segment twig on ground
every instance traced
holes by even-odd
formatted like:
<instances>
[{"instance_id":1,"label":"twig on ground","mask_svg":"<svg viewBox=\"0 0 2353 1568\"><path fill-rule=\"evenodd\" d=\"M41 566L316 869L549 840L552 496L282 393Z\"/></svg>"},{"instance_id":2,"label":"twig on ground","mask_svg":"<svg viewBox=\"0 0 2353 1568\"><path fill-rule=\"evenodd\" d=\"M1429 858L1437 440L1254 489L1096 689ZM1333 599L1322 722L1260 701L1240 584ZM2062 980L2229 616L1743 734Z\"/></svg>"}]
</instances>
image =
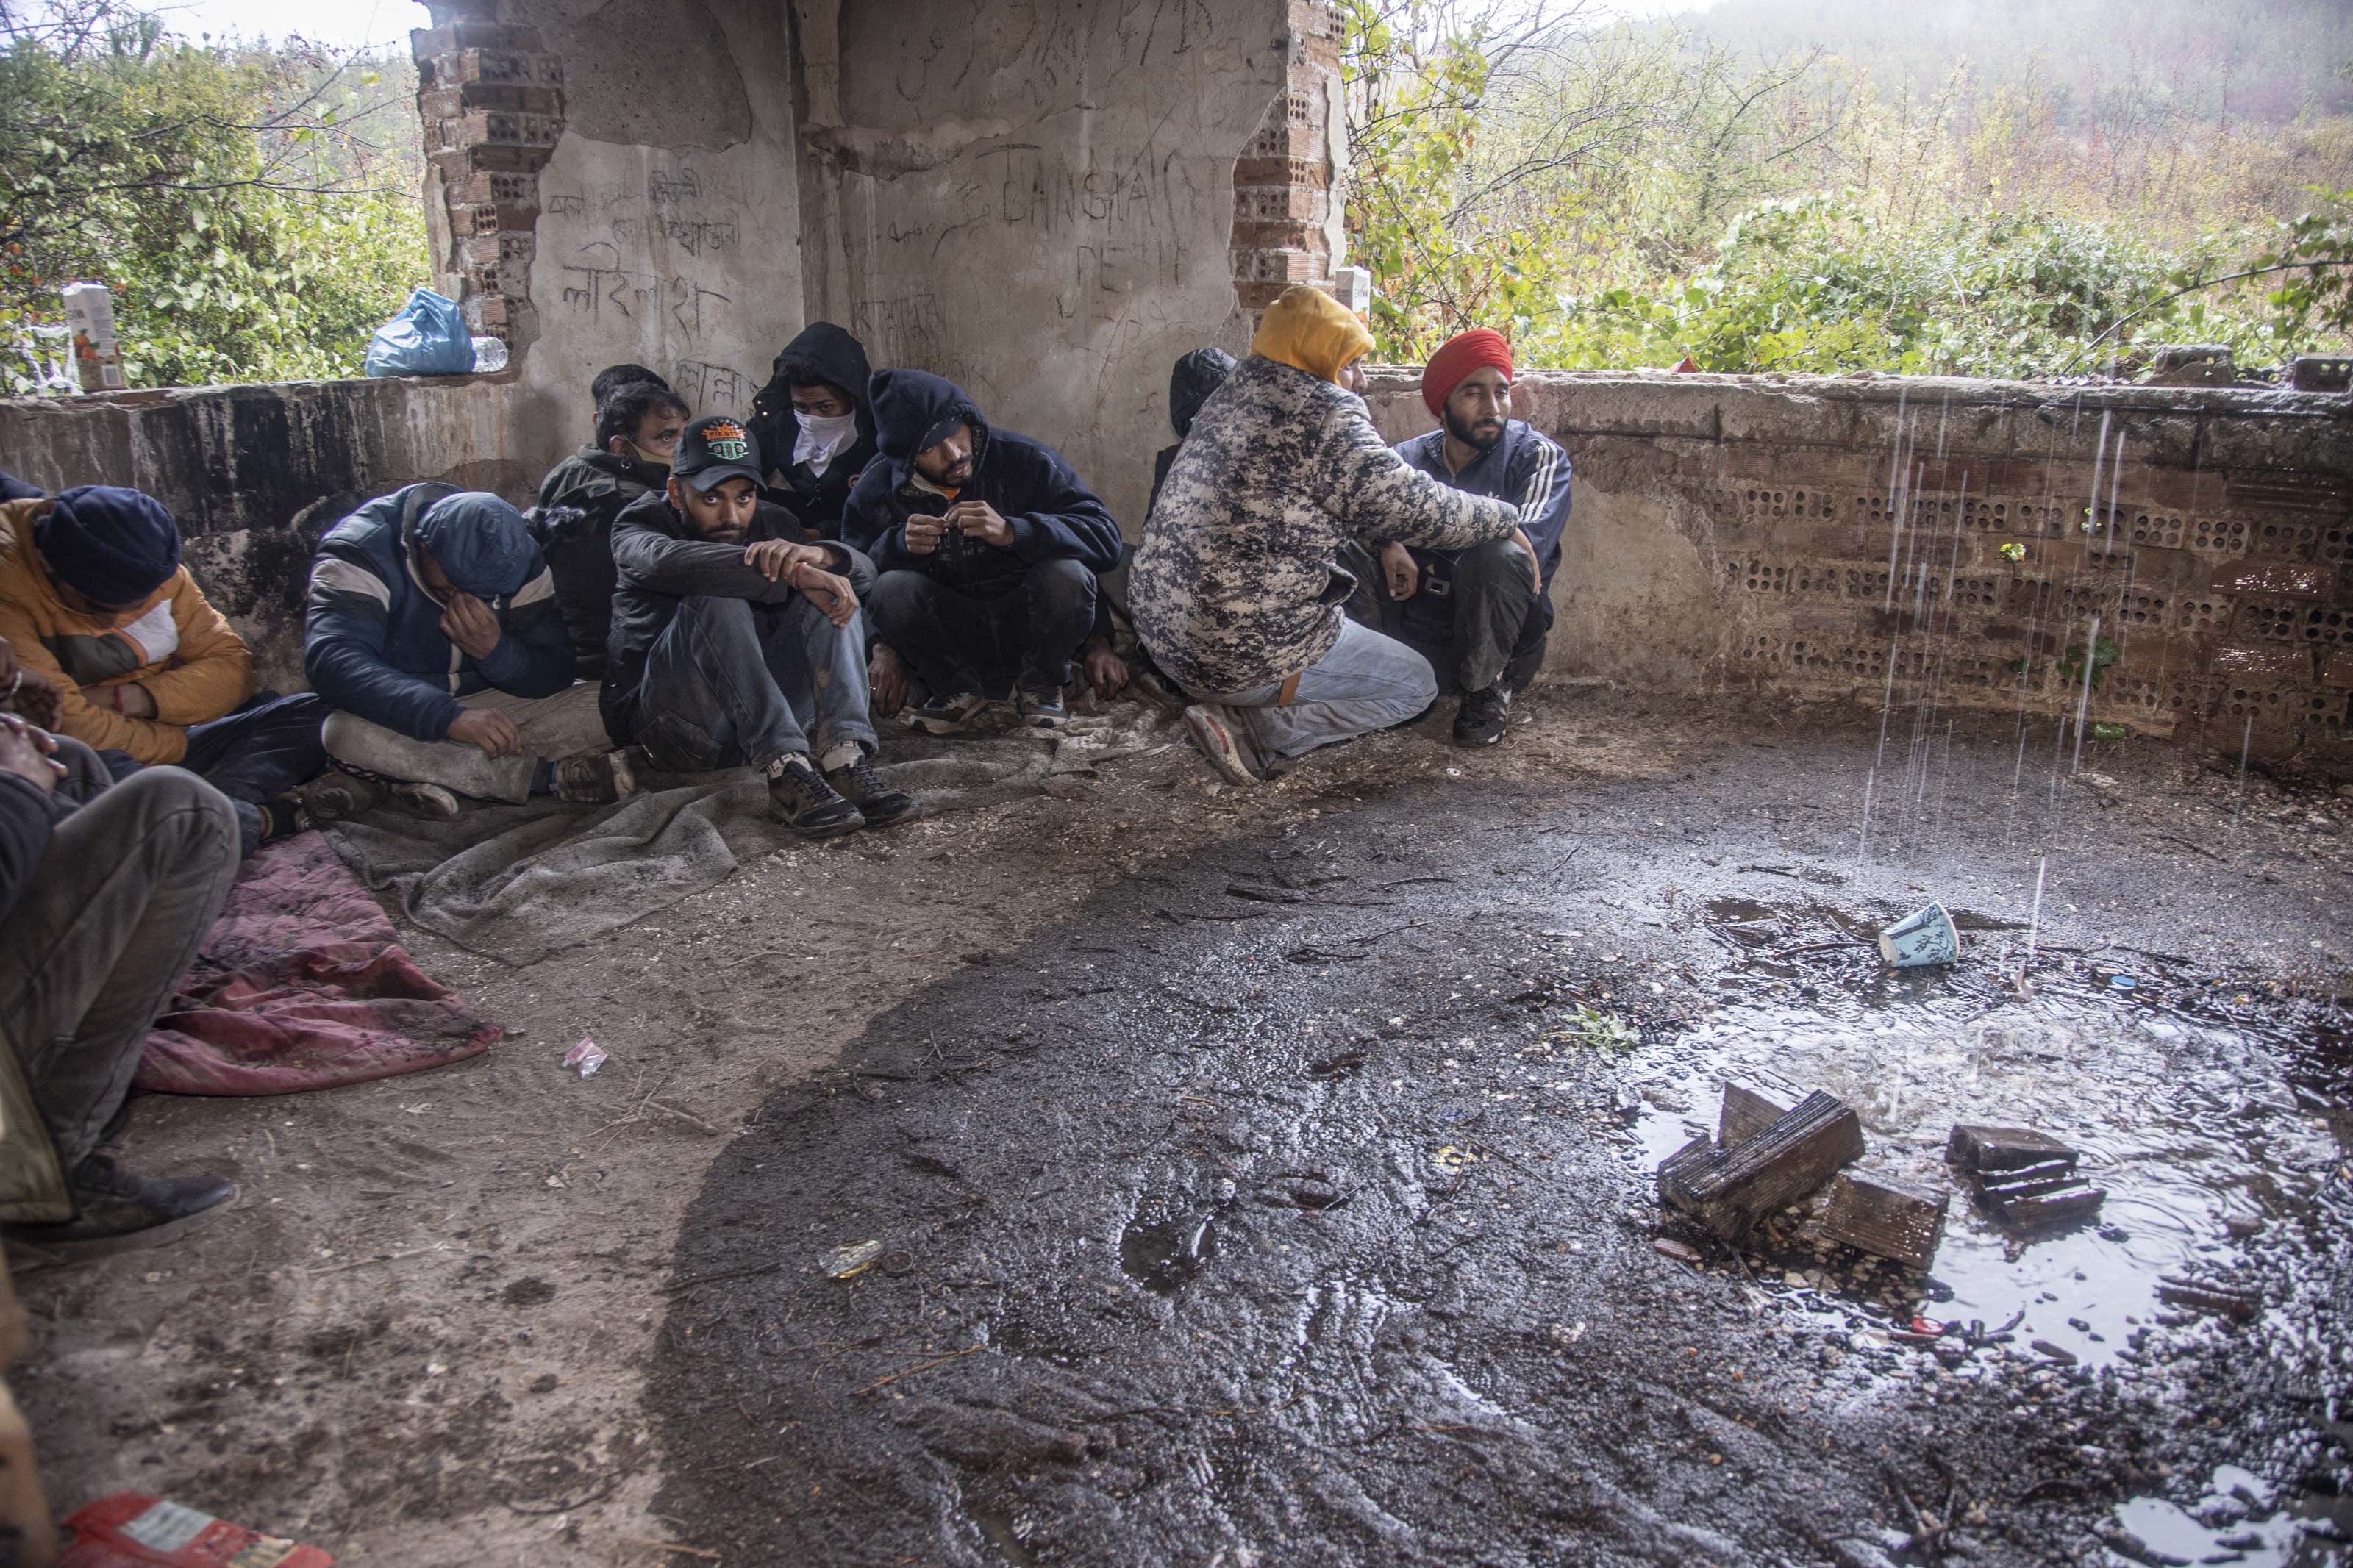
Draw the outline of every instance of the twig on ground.
<instances>
[{"instance_id":1,"label":"twig on ground","mask_svg":"<svg viewBox=\"0 0 2353 1568\"><path fill-rule=\"evenodd\" d=\"M976 1345L919 1364L885 1376L856 1391L858 1394L872 1392L888 1384L942 1364L978 1352L987 1347Z\"/></svg>"}]
</instances>

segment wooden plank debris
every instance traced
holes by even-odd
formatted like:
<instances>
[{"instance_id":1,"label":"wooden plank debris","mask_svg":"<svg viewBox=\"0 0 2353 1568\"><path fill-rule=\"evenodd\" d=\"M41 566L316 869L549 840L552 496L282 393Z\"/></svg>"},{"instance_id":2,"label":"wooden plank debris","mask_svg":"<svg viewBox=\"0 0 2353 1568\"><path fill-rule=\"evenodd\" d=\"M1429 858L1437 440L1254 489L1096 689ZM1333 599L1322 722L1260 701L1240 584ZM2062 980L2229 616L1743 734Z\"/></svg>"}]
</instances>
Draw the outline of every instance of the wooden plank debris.
<instances>
[{"instance_id":1,"label":"wooden plank debris","mask_svg":"<svg viewBox=\"0 0 2353 1568\"><path fill-rule=\"evenodd\" d=\"M1764 1217L1817 1190L1864 1152L1861 1123L1854 1110L1831 1094L1816 1091L1757 1133L1728 1149L1698 1140L1668 1160L1659 1170L1658 1189L1662 1202L1693 1217L1725 1240L1738 1240Z\"/></svg>"},{"instance_id":2,"label":"wooden plank debris","mask_svg":"<svg viewBox=\"0 0 2353 1568\"><path fill-rule=\"evenodd\" d=\"M2106 1192L2077 1178L2078 1153L2051 1136L2028 1128L1958 1125L1948 1139L1947 1158L2001 1222L2021 1228L2034 1228L2073 1222L2097 1213Z\"/></svg>"},{"instance_id":3,"label":"wooden plank debris","mask_svg":"<svg viewBox=\"0 0 2353 1568\"><path fill-rule=\"evenodd\" d=\"M1725 1080L1717 1138L1719 1144L1727 1149L1756 1134L1795 1108L1805 1098L1805 1089L1770 1072L1757 1072Z\"/></svg>"},{"instance_id":4,"label":"wooden plank debris","mask_svg":"<svg viewBox=\"0 0 2353 1568\"><path fill-rule=\"evenodd\" d=\"M2061 1161L2071 1173L2078 1161L2075 1152L2058 1141L2032 1129L1963 1124L1955 1126L1947 1143L1947 1159L1965 1174L2013 1171Z\"/></svg>"},{"instance_id":5,"label":"wooden plank debris","mask_svg":"<svg viewBox=\"0 0 2353 1568\"><path fill-rule=\"evenodd\" d=\"M1931 1266L1941 1239L1949 1205L1949 1194L1869 1169L1854 1168L1841 1173L1832 1183L1819 1228L1826 1237L1924 1272Z\"/></svg>"}]
</instances>

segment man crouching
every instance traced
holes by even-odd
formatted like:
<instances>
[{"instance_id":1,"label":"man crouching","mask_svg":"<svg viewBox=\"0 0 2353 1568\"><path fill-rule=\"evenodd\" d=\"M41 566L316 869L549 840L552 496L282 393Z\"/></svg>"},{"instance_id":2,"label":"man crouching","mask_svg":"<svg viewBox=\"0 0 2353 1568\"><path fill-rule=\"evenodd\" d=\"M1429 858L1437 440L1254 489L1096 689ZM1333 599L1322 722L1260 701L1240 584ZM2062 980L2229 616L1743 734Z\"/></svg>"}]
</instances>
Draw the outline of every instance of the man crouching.
<instances>
[{"instance_id":1,"label":"man crouching","mask_svg":"<svg viewBox=\"0 0 2353 1568\"><path fill-rule=\"evenodd\" d=\"M762 456L740 422L720 416L694 421L679 440L666 490L642 496L617 518L611 542L618 574L602 701L607 726L617 740L641 747L654 767L691 773L748 765L765 774L775 816L796 833L817 838L909 820L920 812L914 797L884 784L871 766L877 739L870 719L861 596L874 571L864 557L839 542L800 543L794 519L757 498Z\"/></svg>"}]
</instances>

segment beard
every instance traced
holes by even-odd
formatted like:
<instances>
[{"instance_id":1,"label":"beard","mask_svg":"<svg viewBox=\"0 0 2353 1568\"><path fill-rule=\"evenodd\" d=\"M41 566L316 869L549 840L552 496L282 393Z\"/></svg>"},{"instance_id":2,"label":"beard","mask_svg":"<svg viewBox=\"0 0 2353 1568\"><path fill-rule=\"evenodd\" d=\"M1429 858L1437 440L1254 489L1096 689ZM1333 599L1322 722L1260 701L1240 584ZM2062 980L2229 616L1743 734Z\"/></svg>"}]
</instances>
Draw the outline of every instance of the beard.
<instances>
[{"instance_id":1,"label":"beard","mask_svg":"<svg viewBox=\"0 0 2353 1568\"><path fill-rule=\"evenodd\" d=\"M1461 444L1482 452L1492 450L1502 440L1505 428L1505 422L1500 418L1469 425L1461 420L1449 409L1442 417L1446 434Z\"/></svg>"},{"instance_id":2,"label":"beard","mask_svg":"<svg viewBox=\"0 0 2353 1568\"><path fill-rule=\"evenodd\" d=\"M699 537L702 542L733 545L743 544L749 534L749 526L732 523L717 524L697 530Z\"/></svg>"}]
</instances>

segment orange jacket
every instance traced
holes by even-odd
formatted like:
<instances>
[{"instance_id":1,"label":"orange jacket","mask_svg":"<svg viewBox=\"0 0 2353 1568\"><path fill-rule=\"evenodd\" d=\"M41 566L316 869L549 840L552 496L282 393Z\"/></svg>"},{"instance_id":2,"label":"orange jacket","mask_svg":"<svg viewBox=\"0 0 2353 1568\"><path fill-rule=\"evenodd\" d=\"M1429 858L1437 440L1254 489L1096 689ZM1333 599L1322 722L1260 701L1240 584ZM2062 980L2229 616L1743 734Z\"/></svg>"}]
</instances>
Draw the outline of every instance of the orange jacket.
<instances>
[{"instance_id":1,"label":"orange jacket","mask_svg":"<svg viewBox=\"0 0 2353 1568\"><path fill-rule=\"evenodd\" d=\"M95 748L121 750L145 765L174 763L185 756L186 726L224 717L255 691L251 650L205 597L184 564L133 613L111 626L65 606L33 542L34 525L52 504L43 498L0 504L0 630L25 668L48 678L64 694L58 731ZM145 687L155 701L155 719L136 719L86 702L79 689L133 683Z\"/></svg>"}]
</instances>

